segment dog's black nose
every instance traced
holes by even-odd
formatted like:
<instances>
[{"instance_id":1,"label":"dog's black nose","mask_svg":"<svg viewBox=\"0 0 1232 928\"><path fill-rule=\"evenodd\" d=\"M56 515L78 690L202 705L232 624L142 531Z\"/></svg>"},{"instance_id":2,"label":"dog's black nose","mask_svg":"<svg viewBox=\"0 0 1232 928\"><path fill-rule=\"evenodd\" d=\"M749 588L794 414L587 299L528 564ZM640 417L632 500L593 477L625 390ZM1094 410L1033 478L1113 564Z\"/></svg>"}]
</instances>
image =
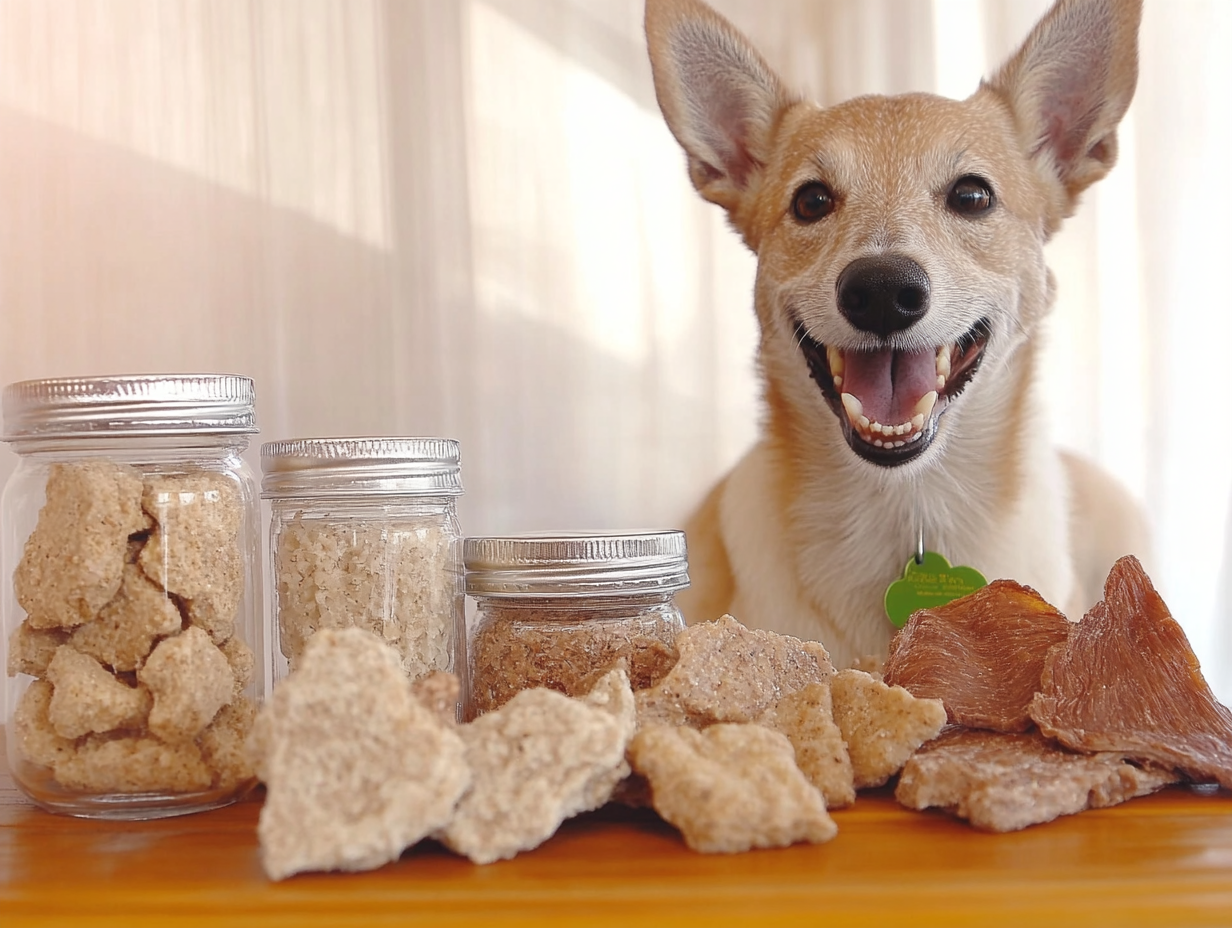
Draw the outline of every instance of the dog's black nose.
<instances>
[{"instance_id":1,"label":"dog's black nose","mask_svg":"<svg viewBox=\"0 0 1232 928\"><path fill-rule=\"evenodd\" d=\"M837 294L840 311L855 328L885 337L896 331L906 329L924 316L929 307L930 281L924 269L910 258L900 255L889 254L857 259L844 269L837 280Z\"/></svg>"}]
</instances>

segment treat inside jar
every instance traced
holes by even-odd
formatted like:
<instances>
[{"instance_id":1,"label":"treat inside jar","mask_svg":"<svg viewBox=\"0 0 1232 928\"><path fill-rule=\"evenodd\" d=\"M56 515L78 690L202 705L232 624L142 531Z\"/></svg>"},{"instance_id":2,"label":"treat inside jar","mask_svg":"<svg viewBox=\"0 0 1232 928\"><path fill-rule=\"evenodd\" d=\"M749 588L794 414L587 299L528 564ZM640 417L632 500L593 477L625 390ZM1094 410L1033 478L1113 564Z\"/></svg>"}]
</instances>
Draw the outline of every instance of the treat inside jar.
<instances>
[{"instance_id":1,"label":"treat inside jar","mask_svg":"<svg viewBox=\"0 0 1232 928\"><path fill-rule=\"evenodd\" d=\"M38 793L175 793L232 790L254 776L233 745L242 744L255 709L244 689L251 678L252 652L234 633L237 613L245 592L240 535L244 503L237 483L214 472L146 473L128 464L98 459L50 465L43 504L14 573L14 593L26 616L9 637L7 674L35 677L20 698L13 717L13 739L24 785Z\"/></svg>"}]
</instances>

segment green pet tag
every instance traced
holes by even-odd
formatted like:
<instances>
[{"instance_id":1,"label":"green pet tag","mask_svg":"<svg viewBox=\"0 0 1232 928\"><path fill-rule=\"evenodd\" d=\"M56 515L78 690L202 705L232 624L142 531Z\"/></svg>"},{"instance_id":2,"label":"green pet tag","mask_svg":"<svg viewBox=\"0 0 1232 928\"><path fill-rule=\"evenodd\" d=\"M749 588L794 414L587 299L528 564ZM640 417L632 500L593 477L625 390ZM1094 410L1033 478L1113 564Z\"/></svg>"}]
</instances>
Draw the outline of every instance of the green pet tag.
<instances>
[{"instance_id":1,"label":"green pet tag","mask_svg":"<svg viewBox=\"0 0 1232 928\"><path fill-rule=\"evenodd\" d=\"M884 605L887 616L897 628L902 628L912 613L918 609L939 607L986 586L988 580L978 571L968 566L952 566L944 556L932 551L924 551L921 564L914 556L909 559L904 570L903 578L892 583L885 594Z\"/></svg>"}]
</instances>

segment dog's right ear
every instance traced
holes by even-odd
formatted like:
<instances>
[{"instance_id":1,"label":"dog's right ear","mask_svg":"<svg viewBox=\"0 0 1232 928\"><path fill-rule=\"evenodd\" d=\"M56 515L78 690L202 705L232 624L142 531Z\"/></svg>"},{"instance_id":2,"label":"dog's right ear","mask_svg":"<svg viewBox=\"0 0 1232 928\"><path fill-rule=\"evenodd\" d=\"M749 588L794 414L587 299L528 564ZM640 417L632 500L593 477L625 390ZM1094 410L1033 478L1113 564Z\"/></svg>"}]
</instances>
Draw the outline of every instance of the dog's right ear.
<instances>
[{"instance_id":1,"label":"dog's right ear","mask_svg":"<svg viewBox=\"0 0 1232 928\"><path fill-rule=\"evenodd\" d=\"M690 178L702 197L734 213L749 185L766 161L773 131L782 110L794 102L777 77L739 31L700 0L647 0L645 24L657 98L668 126L688 156Z\"/></svg>"}]
</instances>

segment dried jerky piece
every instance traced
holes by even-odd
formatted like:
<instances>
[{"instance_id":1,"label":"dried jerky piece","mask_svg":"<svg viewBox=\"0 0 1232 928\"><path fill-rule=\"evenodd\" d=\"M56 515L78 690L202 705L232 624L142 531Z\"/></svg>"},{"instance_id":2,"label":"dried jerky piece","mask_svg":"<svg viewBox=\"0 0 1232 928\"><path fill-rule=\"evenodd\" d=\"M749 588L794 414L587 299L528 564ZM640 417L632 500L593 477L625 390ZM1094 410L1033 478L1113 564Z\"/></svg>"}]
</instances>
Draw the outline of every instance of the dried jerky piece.
<instances>
[{"instance_id":1,"label":"dried jerky piece","mask_svg":"<svg viewBox=\"0 0 1232 928\"><path fill-rule=\"evenodd\" d=\"M304 870L365 870L397 858L403 849L445 823L471 780L462 742L452 726L445 725L411 693L396 652L362 629L321 630L307 645L297 669L276 688L258 716L249 742L260 778L268 787L258 826L263 866L273 880Z\"/></svg>"},{"instance_id":2,"label":"dried jerky piece","mask_svg":"<svg viewBox=\"0 0 1232 928\"><path fill-rule=\"evenodd\" d=\"M59 648L47 668L47 679L54 687L48 710L49 717L57 733L66 738L75 739L90 732L102 733L121 728L143 727L151 710L151 695L144 686L133 687L118 679L93 658L65 645Z\"/></svg>"},{"instance_id":3,"label":"dried jerky piece","mask_svg":"<svg viewBox=\"0 0 1232 928\"><path fill-rule=\"evenodd\" d=\"M834 717L848 748L856 789L880 786L901 769L915 750L938 734L946 723L946 711L940 700L917 698L902 687L888 685L860 671L844 670L834 675L830 682Z\"/></svg>"},{"instance_id":4,"label":"dried jerky piece","mask_svg":"<svg viewBox=\"0 0 1232 928\"><path fill-rule=\"evenodd\" d=\"M796 766L792 744L780 733L755 724L716 724L700 732L684 727L654 726L642 729L633 740L628 753L635 769L650 781L656 812L681 831L688 846L704 853L735 853L755 847L780 847L800 841L819 843L833 838L838 829L826 811L824 800Z\"/></svg>"},{"instance_id":5,"label":"dried jerky piece","mask_svg":"<svg viewBox=\"0 0 1232 928\"><path fill-rule=\"evenodd\" d=\"M10 677L23 673L40 678L45 676L47 667L58 648L68 640L68 633L60 628L43 629L34 628L27 621L21 623L10 636L8 643L7 672Z\"/></svg>"},{"instance_id":6,"label":"dried jerky piece","mask_svg":"<svg viewBox=\"0 0 1232 928\"><path fill-rule=\"evenodd\" d=\"M1067 641L1052 650L1045 663L1040 692L1031 704L1030 714L1044 733L1073 749L1085 751L1112 751L1137 759L1179 769L1197 781L1218 781L1224 788L1232 788L1232 713L1217 701L1205 681L1184 632L1171 615L1137 559L1129 555L1117 561L1106 580L1104 596L1070 632Z\"/></svg>"},{"instance_id":7,"label":"dried jerky piece","mask_svg":"<svg viewBox=\"0 0 1232 928\"><path fill-rule=\"evenodd\" d=\"M141 481L135 470L127 466L99 460L72 464L52 464L46 486L46 501L39 514L37 525L27 540L14 576L14 591L19 604L25 609L33 628L71 628L93 619L119 590L130 535L143 530L148 522L140 507Z\"/></svg>"},{"instance_id":8,"label":"dried jerky piece","mask_svg":"<svg viewBox=\"0 0 1232 928\"><path fill-rule=\"evenodd\" d=\"M49 710L53 689L51 684L44 680L36 680L23 692L12 719L17 749L21 756L32 763L50 767L72 755L75 743L57 733L49 717Z\"/></svg>"},{"instance_id":9,"label":"dried jerky piece","mask_svg":"<svg viewBox=\"0 0 1232 928\"><path fill-rule=\"evenodd\" d=\"M54 764L55 779L67 789L87 792L116 793L166 792L181 793L201 791L210 788L213 777L209 769L202 760L198 747L191 742L173 745L167 744L156 738L140 735L118 737L92 735L69 757Z\"/></svg>"},{"instance_id":10,"label":"dried jerky piece","mask_svg":"<svg viewBox=\"0 0 1232 928\"><path fill-rule=\"evenodd\" d=\"M122 583L118 593L99 613L98 618L75 629L70 640L73 647L118 671L129 671L137 669L149 653L156 639L181 630L183 620L175 603L134 564L124 566Z\"/></svg>"},{"instance_id":11,"label":"dried jerky piece","mask_svg":"<svg viewBox=\"0 0 1232 928\"><path fill-rule=\"evenodd\" d=\"M750 630L727 614L714 621L696 624L685 629L676 640L680 658L659 684L636 694L640 724L688 725L699 728L721 722L750 722L784 697L812 683L825 682L834 670L823 645L761 630Z\"/></svg>"},{"instance_id":12,"label":"dried jerky piece","mask_svg":"<svg viewBox=\"0 0 1232 928\"><path fill-rule=\"evenodd\" d=\"M942 699L951 724L1002 731L1024 731L1032 726L1027 709L1040 684L1045 656L1050 647L1065 640L1071 622L1030 588L1008 580L996 580L979 590L939 608L918 610L892 641L883 679L889 684L903 686L915 696Z\"/></svg>"},{"instance_id":13,"label":"dried jerky piece","mask_svg":"<svg viewBox=\"0 0 1232 928\"><path fill-rule=\"evenodd\" d=\"M793 745L797 765L807 778L824 796L827 810L852 805L856 798L852 765L842 733L833 718L831 692L828 684L812 684L785 697L758 719L757 723L786 735Z\"/></svg>"},{"instance_id":14,"label":"dried jerky piece","mask_svg":"<svg viewBox=\"0 0 1232 928\"><path fill-rule=\"evenodd\" d=\"M616 786L630 771L624 755L636 721L628 675L619 669L606 676L585 699L570 698L555 691L541 688L521 691L506 704L460 729L474 777L473 788L460 802L453 818L437 835L446 845L477 863L489 863L539 845L553 834L565 819L606 804Z\"/></svg>"},{"instance_id":15,"label":"dried jerky piece","mask_svg":"<svg viewBox=\"0 0 1232 928\"><path fill-rule=\"evenodd\" d=\"M138 556L141 569L164 590L182 598L191 623L204 629L215 643L221 644L233 634L236 613L244 592L243 565L238 538L244 510L239 487L224 474L205 471L189 474L148 476L145 481L141 505L158 524Z\"/></svg>"},{"instance_id":16,"label":"dried jerky piece","mask_svg":"<svg viewBox=\"0 0 1232 928\"><path fill-rule=\"evenodd\" d=\"M229 791L235 790L237 786L255 778L252 759L246 749L246 740L256 718L256 705L246 697L239 697L236 701L222 708L198 739L202 758L214 775L214 786Z\"/></svg>"},{"instance_id":17,"label":"dried jerky piece","mask_svg":"<svg viewBox=\"0 0 1232 928\"><path fill-rule=\"evenodd\" d=\"M1151 792L1178 779L1175 773L1159 768L1141 768L1127 763L1122 756L1113 753L1077 754L1059 748L1034 731L1023 734L952 728L919 750L904 766L895 794L899 802L912 809L941 807L985 831L1007 832L1089 809L1107 807Z\"/></svg>"},{"instance_id":18,"label":"dried jerky piece","mask_svg":"<svg viewBox=\"0 0 1232 928\"><path fill-rule=\"evenodd\" d=\"M194 739L212 720L220 708L232 700L235 688L234 677L227 659L200 628L190 627L177 636L163 640L154 649L137 674L138 680L148 687L153 697L153 706L149 713L149 731L165 741L175 743Z\"/></svg>"},{"instance_id":19,"label":"dried jerky piece","mask_svg":"<svg viewBox=\"0 0 1232 928\"><path fill-rule=\"evenodd\" d=\"M255 657L252 651L244 641L237 636L233 636L219 647L230 667L234 680L234 695L238 699L251 681L255 670Z\"/></svg>"},{"instance_id":20,"label":"dried jerky piece","mask_svg":"<svg viewBox=\"0 0 1232 928\"><path fill-rule=\"evenodd\" d=\"M412 693L443 722L453 724L457 722L461 692L461 681L456 675L445 671L435 671L412 682Z\"/></svg>"}]
</instances>

